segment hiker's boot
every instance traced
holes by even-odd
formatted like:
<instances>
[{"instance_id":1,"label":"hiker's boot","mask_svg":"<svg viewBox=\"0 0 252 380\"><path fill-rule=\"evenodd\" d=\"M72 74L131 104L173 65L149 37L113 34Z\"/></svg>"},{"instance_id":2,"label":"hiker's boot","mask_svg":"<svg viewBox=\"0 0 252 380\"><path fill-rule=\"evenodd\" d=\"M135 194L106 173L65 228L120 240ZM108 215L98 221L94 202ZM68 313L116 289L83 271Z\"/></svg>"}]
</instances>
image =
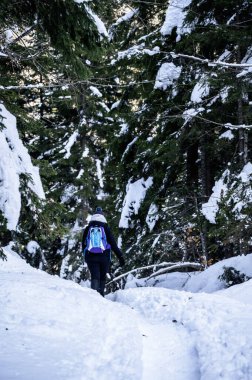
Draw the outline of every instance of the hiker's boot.
<instances>
[{"instance_id":1,"label":"hiker's boot","mask_svg":"<svg viewBox=\"0 0 252 380\"><path fill-rule=\"evenodd\" d=\"M92 279L91 282L91 289L95 290L99 292L99 280L95 279Z\"/></svg>"},{"instance_id":2,"label":"hiker's boot","mask_svg":"<svg viewBox=\"0 0 252 380\"><path fill-rule=\"evenodd\" d=\"M104 295L105 285L106 281L100 281L100 286L99 293L102 294L100 295L104 297Z\"/></svg>"}]
</instances>

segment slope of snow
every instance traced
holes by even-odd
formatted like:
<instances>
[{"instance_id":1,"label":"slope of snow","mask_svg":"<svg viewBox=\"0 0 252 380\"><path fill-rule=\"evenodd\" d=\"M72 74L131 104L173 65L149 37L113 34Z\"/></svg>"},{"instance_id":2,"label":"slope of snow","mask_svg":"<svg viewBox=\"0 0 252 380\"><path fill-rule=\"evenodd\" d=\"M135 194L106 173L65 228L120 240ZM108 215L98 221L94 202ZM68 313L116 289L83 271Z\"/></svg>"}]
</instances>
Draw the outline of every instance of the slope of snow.
<instances>
[{"instance_id":1,"label":"slope of snow","mask_svg":"<svg viewBox=\"0 0 252 380\"><path fill-rule=\"evenodd\" d=\"M5 248L8 259L7 263L0 260L0 380L7 380L17 379L22 380L94 380L98 379L109 380L141 379L141 338L135 321L129 308L105 301L98 293L86 288L82 288L76 284L45 273L29 266L9 249Z\"/></svg>"},{"instance_id":2,"label":"slope of snow","mask_svg":"<svg viewBox=\"0 0 252 380\"><path fill-rule=\"evenodd\" d=\"M215 293L218 294L226 296L224 297L229 297L234 299L245 304L251 304L252 306L252 279L248 281L238 285L235 285L226 289L223 289Z\"/></svg>"},{"instance_id":3,"label":"slope of snow","mask_svg":"<svg viewBox=\"0 0 252 380\"><path fill-rule=\"evenodd\" d=\"M133 308L139 316L158 328L154 342L158 345L158 340L162 340L165 330L161 327L165 325L169 329L173 323L176 329L169 333L171 343L182 338L184 348L187 352L185 361L180 361L180 368L176 368L176 358L175 363L172 357L166 359L166 364L171 372L170 377L164 377L165 372L159 377L154 378L161 379L214 380L218 379L233 380L250 380L252 376L252 322L251 318L252 312L252 306L237 301L220 295L201 293L197 294L158 288L138 288L119 291L113 297L114 301L120 302ZM153 353L152 362L156 361L157 374L162 366L162 350L163 346L161 343L159 354ZM188 358L191 362L191 373L187 370L184 376L180 376L180 371L185 371ZM252 297L252 289L251 282L249 296ZM146 380L154 379L147 376Z\"/></svg>"},{"instance_id":4,"label":"slope of snow","mask_svg":"<svg viewBox=\"0 0 252 380\"><path fill-rule=\"evenodd\" d=\"M217 278L222 275L224 270L223 267L233 267L240 272L245 274L250 277L252 277L252 254L244 256L238 256L223 260L211 266L203 272L197 272L191 275L184 287L184 290L192 292L202 292L211 293L223 289L226 285Z\"/></svg>"},{"instance_id":5,"label":"slope of snow","mask_svg":"<svg viewBox=\"0 0 252 380\"><path fill-rule=\"evenodd\" d=\"M8 257L8 262L0 261L0 380L97 380L154 380L252 380L252 304L252 280L229 289L214 292L218 287L211 285L208 289L205 282L216 277L222 267L230 262L244 272L251 273L251 255L236 257L216 264L203 273L198 274L190 286L196 291L206 289L214 293L194 293L162 288L148 287L120 290L104 299L96 292L30 267L12 251L10 247L3 248ZM175 274L174 283L178 280Z\"/></svg>"}]
</instances>

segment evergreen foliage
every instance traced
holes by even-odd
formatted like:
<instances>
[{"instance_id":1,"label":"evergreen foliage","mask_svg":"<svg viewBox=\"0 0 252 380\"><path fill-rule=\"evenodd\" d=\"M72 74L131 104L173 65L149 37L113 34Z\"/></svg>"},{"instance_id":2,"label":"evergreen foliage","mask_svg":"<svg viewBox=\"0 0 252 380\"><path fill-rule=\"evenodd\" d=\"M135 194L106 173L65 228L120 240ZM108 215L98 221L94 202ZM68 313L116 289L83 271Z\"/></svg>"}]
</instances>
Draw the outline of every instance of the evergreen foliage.
<instances>
[{"instance_id":1,"label":"evergreen foliage","mask_svg":"<svg viewBox=\"0 0 252 380\"><path fill-rule=\"evenodd\" d=\"M109 159L106 164L106 190L110 195L113 189L117 189L117 193L111 197L111 203L121 210L128 181L151 176L154 184L148 191L137 215L131 215L130 228L120 231L130 265L137 266L150 264L164 260L187 259L204 262L221 259L228 254L235 255L249 250L250 221L246 208L250 209L250 185L239 180L239 174L250 158L251 133L245 129L232 130L233 140L222 138L228 124L234 125L251 124L251 117L249 109L250 74L239 67L231 68L208 64L179 55L190 55L214 62L219 59L231 64L244 62L250 57L251 39L251 5L243 1L232 3L214 2L206 1L193 1L187 10L187 17L184 23L188 28L188 32L181 35L175 27L169 35L161 36L160 29L163 23L167 4L155 6L155 2L132 2L133 13L112 24L111 31L112 40L117 50L110 64L112 72L118 75L114 96L117 106L113 109L115 137L109 136ZM230 174L227 194L219 204L219 212L216 216L215 224L210 223L202 213L202 206L208 200L215 182L221 177L226 168L230 168ZM177 80L168 81L167 87L157 86L156 78L158 71L164 63L180 70ZM151 232L145 221L152 203L156 208L156 223ZM240 218L239 200L244 198L246 192L246 206L243 210L247 217ZM236 196L236 212L233 203Z\"/></svg>"},{"instance_id":2,"label":"evergreen foliage","mask_svg":"<svg viewBox=\"0 0 252 380\"><path fill-rule=\"evenodd\" d=\"M15 3L4 1L1 5L0 13L1 27L0 31L1 47L0 65L1 79L1 100L16 117L20 137L29 149L34 165L40 166L40 173L46 195L46 201L40 201L27 187L28 178L20 176L22 200L22 208L17 231L9 232L4 224L2 240L5 245L11 240L15 240L17 251L33 265L44 269L50 272L59 274L62 258L70 251L73 239L71 229L84 222L91 203L95 204L95 191L98 181L93 176L96 161L92 154L85 156L84 152L93 149L94 142L89 136L91 128L88 123L92 116L85 107L90 87L86 85L87 79L92 75L91 58L94 62L102 55L102 36L95 21L94 14L90 7L72 0L64 1L27 1ZM38 241L40 248L35 256L27 248L27 243L31 240ZM75 245L74 254L78 253L79 239ZM91 99L88 106L94 108L95 99Z\"/></svg>"},{"instance_id":3,"label":"evergreen foliage","mask_svg":"<svg viewBox=\"0 0 252 380\"><path fill-rule=\"evenodd\" d=\"M243 283L251 279L251 278L232 267L225 267L224 265L223 270L224 268L223 274L218 277L219 279L220 280L225 283L225 287L227 288L232 286L235 285Z\"/></svg>"},{"instance_id":4,"label":"evergreen foliage","mask_svg":"<svg viewBox=\"0 0 252 380\"><path fill-rule=\"evenodd\" d=\"M22 208L18 230L8 240L15 238L24 256L35 265L79 282L87 277L80 250L81 231L88 216L99 202L105 213L115 235L120 235L128 269L167 261L186 260L200 262L205 265L226 257L249 252L251 248L251 209L252 197L250 168L252 139L250 129L245 126L251 126L251 67L241 66L252 61L252 5L245 0L193 1L184 9L177 7L184 15L183 25L173 18L174 27L163 33L168 8L174 5L163 0L131 1L112 0L89 5L69 0L46 1L28 0L15 4L4 0L0 12L0 33L1 45L0 68L1 100L17 118L19 132L40 172L46 194L46 201L40 202L27 188L27 178L22 178ZM128 211L128 228L118 227L128 186L140 179L152 181L138 210L131 204ZM109 42L100 34L92 14L93 10L107 22ZM40 244L39 260L30 256L26 246L31 238ZM217 199L212 187L221 183L223 190ZM4 230L4 236L8 236L5 221L1 219Z\"/></svg>"}]
</instances>

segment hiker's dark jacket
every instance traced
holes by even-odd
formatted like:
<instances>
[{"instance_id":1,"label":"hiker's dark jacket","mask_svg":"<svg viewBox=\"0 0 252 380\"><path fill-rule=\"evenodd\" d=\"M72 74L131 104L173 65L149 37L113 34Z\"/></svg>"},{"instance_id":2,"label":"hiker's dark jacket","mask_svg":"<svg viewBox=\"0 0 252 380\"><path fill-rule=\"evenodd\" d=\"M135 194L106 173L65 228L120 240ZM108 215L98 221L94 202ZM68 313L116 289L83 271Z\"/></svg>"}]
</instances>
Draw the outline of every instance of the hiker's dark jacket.
<instances>
[{"instance_id":1,"label":"hiker's dark jacket","mask_svg":"<svg viewBox=\"0 0 252 380\"><path fill-rule=\"evenodd\" d=\"M89 228L93 226L96 226L103 227L105 232L107 241L110 245L112 250L116 255L119 259L123 257L121 250L119 249L117 245L114 237L109 227L106 223L96 220L92 220L85 228L83 233L82 242L82 249L83 253L86 247L86 242ZM104 252L99 254L95 253L91 253L87 251L86 251L85 255L88 255L89 258L100 256L108 256L108 254L110 258L110 251L109 249L104 251Z\"/></svg>"}]
</instances>

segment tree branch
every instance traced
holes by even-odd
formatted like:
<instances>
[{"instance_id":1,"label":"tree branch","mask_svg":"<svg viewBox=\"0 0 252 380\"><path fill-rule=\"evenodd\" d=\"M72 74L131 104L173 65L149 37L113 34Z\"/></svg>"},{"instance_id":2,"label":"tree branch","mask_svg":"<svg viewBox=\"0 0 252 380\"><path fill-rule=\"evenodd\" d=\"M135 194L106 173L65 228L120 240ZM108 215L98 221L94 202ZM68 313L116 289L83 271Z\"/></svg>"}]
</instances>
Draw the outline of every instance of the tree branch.
<instances>
[{"instance_id":1,"label":"tree branch","mask_svg":"<svg viewBox=\"0 0 252 380\"><path fill-rule=\"evenodd\" d=\"M189 59L200 62L207 65L212 67L216 66L220 66L232 68L243 68L252 67L252 64L247 63L239 64L233 63L229 63L222 61L218 61L214 62L209 60L210 59L204 59L197 57L189 55L178 53L170 52L171 56L174 58L180 57L183 58Z\"/></svg>"},{"instance_id":2,"label":"tree branch","mask_svg":"<svg viewBox=\"0 0 252 380\"><path fill-rule=\"evenodd\" d=\"M179 269L187 267L190 268L199 269L203 268L202 264L198 263L190 263L192 262L177 263L175 264L172 262L168 263L163 263L151 265L134 269L123 274L117 277L110 281L107 285L109 285L123 278L128 276L130 274L136 273L142 271L142 270L146 270L158 267L166 267L154 273L150 276L147 279L147 280L160 274L169 272L170 271L174 269Z\"/></svg>"},{"instance_id":3,"label":"tree branch","mask_svg":"<svg viewBox=\"0 0 252 380\"><path fill-rule=\"evenodd\" d=\"M14 39L8 44L8 46L12 44L14 44L18 42L24 38L26 36L32 31L36 28L37 25L35 24L31 26L31 27L27 29L22 33Z\"/></svg>"},{"instance_id":4,"label":"tree branch","mask_svg":"<svg viewBox=\"0 0 252 380\"><path fill-rule=\"evenodd\" d=\"M174 265L167 268L162 269L154 273L147 278L147 280L148 280L159 275L168 273L176 269L189 268L198 269L203 269L203 268L202 264L198 263L193 263L187 262L185 263L178 263Z\"/></svg>"}]
</instances>

